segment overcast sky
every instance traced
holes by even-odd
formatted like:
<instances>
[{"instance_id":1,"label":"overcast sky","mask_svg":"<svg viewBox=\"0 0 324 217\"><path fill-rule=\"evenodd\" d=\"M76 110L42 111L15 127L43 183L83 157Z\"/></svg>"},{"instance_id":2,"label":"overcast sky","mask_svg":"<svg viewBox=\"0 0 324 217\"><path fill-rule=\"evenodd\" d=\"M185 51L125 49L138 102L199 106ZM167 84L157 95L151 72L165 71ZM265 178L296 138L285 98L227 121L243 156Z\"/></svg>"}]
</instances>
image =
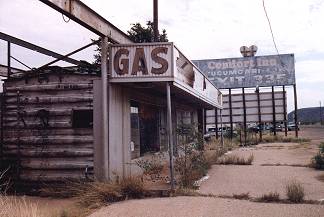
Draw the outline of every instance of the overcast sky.
<instances>
[{"instance_id":1,"label":"overcast sky","mask_svg":"<svg viewBox=\"0 0 324 217\"><path fill-rule=\"evenodd\" d=\"M247 0L243 1L229 0L159 0L159 29L166 29L170 41L173 41L186 56L191 59L223 58L240 57L239 47L243 45L258 45L257 55L269 55L276 54L268 24L262 6L262 0ZM302 107L318 106L320 99L324 104L324 29L323 25L324 17L324 0L265 0L267 11L270 18L279 53L294 53L296 61L296 75L299 101L297 106ZM91 38L97 38L97 36L72 21L67 23L63 21L62 15L37 0L0 0L0 31L36 44L63 54L67 53L89 43ZM125 32L129 29L131 23L139 22L143 24L148 20L152 20L152 0L82 0L86 4L116 26ZM46 63L52 59L42 55L13 45L12 55L34 68ZM91 63L94 49L93 47L73 56L78 59L85 59ZM0 40L0 64L6 64L6 43ZM293 110L292 95L290 89L288 111ZM22 68L24 67L14 62L14 66Z\"/></svg>"}]
</instances>

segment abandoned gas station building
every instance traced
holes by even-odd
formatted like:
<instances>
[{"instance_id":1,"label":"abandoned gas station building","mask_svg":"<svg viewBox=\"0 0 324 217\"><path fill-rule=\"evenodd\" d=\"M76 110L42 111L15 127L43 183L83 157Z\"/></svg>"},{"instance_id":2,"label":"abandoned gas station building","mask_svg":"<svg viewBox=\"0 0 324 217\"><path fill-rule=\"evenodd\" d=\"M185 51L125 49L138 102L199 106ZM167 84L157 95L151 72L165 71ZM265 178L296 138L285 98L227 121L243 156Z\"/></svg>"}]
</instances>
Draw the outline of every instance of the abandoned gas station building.
<instances>
[{"instance_id":1,"label":"abandoned gas station building","mask_svg":"<svg viewBox=\"0 0 324 217\"><path fill-rule=\"evenodd\" d=\"M39 0L99 36L100 40L93 42L66 55L62 55L0 32L0 39L8 41L8 74L4 81L1 108L1 139L0 154L1 166L9 166L15 182L27 186L44 183L63 181L67 179L94 178L101 180L108 180L118 176L123 177L133 175L138 172L134 160L151 153L169 151L170 165L172 164L173 152L180 138L176 134L177 127L181 124L196 126L203 133L205 119L204 109L222 108L222 94L204 74L171 43L134 44L127 35L80 1ZM25 71L11 71L10 43L24 47L55 58L55 60L36 69ZM71 55L98 43L101 49L101 65L97 67L72 59ZM49 66L61 60L71 63L76 66L68 67Z\"/></svg>"},{"instance_id":2,"label":"abandoned gas station building","mask_svg":"<svg viewBox=\"0 0 324 217\"><path fill-rule=\"evenodd\" d=\"M4 81L3 126L2 161L15 166L16 179L25 183L32 182L46 182L59 181L65 178L74 178L95 177L99 179L111 178L115 175L122 176L134 175L137 170L133 160L150 153L167 151L171 141L176 148L178 140L176 133L176 129L179 124L197 124L201 131L204 125L203 109L222 108L222 94L174 45L173 43L153 43L151 44L118 44L110 46L109 55L109 77L107 81L107 119L103 118L103 83L99 72L92 68L70 67L66 68L56 67L48 67L40 71L30 71L15 74ZM108 125L107 131L102 131L105 121ZM172 119L172 128L167 122ZM104 138L108 139L106 148ZM168 120L168 110L171 115Z\"/></svg>"}]
</instances>

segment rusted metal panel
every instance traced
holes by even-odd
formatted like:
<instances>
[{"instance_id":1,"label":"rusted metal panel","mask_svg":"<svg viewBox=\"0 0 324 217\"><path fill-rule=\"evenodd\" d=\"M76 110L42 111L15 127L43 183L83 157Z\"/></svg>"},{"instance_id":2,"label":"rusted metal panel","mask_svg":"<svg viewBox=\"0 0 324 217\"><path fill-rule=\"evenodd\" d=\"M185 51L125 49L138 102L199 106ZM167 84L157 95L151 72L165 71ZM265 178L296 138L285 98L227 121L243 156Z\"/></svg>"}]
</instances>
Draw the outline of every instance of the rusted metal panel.
<instances>
[{"instance_id":1,"label":"rusted metal panel","mask_svg":"<svg viewBox=\"0 0 324 217\"><path fill-rule=\"evenodd\" d=\"M93 80L99 77L94 75L66 73L52 71L41 77L34 75L28 78L24 77L13 78L5 80L4 119L3 123L4 127L3 136L4 134L3 153L5 159L11 162L16 162L19 166L19 179L15 179L16 182L22 181L35 182L60 181L67 178L78 178L93 177L93 130L90 123L89 127L74 128L73 117L74 111L83 110L87 110L91 111L93 108Z\"/></svg>"},{"instance_id":2,"label":"rusted metal panel","mask_svg":"<svg viewBox=\"0 0 324 217\"><path fill-rule=\"evenodd\" d=\"M129 37L123 32L97 13L83 3L79 0L69 1L71 0L39 0L42 2L53 8L59 12L64 14L73 20L91 31L92 31L100 36L107 36L111 40L117 43L125 44L126 43L132 43Z\"/></svg>"}]
</instances>

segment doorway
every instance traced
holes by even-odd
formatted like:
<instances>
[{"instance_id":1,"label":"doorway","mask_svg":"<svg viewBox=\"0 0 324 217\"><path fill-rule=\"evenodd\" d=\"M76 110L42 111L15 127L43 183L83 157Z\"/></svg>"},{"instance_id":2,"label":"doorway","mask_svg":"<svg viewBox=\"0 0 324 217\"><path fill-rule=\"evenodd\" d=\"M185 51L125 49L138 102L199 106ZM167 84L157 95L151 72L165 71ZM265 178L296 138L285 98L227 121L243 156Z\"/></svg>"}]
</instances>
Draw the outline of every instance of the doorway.
<instances>
[{"instance_id":1,"label":"doorway","mask_svg":"<svg viewBox=\"0 0 324 217\"><path fill-rule=\"evenodd\" d=\"M131 103L131 112L132 110L131 119L131 143L135 145L133 151L137 153L132 153L132 157L133 159L137 157L145 155L147 153L152 153L160 151L159 125L160 115L159 107L143 103L140 103L133 101Z\"/></svg>"}]
</instances>

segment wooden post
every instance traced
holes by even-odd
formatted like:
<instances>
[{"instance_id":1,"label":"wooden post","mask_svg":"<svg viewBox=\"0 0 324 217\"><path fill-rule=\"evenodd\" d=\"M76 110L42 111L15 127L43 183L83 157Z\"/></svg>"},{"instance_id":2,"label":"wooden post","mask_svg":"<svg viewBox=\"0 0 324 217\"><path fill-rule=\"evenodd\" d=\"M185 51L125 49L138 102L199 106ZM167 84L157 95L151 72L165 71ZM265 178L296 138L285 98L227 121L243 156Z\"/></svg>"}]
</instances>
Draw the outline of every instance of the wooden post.
<instances>
[{"instance_id":1,"label":"wooden post","mask_svg":"<svg viewBox=\"0 0 324 217\"><path fill-rule=\"evenodd\" d=\"M7 78L10 78L11 74L11 44L8 40L7 45L7 70L8 68L7 73Z\"/></svg>"},{"instance_id":2,"label":"wooden post","mask_svg":"<svg viewBox=\"0 0 324 217\"><path fill-rule=\"evenodd\" d=\"M159 35L158 26L158 0L153 0L153 27L154 41L157 42L158 40Z\"/></svg>"},{"instance_id":3,"label":"wooden post","mask_svg":"<svg viewBox=\"0 0 324 217\"><path fill-rule=\"evenodd\" d=\"M170 83L168 82L166 83L167 101L167 109L168 127L168 132L169 150L170 175L171 181L170 179L171 187L171 191L174 191L174 172L173 153L173 134L172 123L172 119L171 100L171 96Z\"/></svg>"},{"instance_id":4,"label":"wooden post","mask_svg":"<svg viewBox=\"0 0 324 217\"><path fill-rule=\"evenodd\" d=\"M261 112L260 94L259 87L257 87L256 90L257 95L258 109L258 115L259 127L261 128L262 121ZM264 129L259 129L259 140L262 141L262 130Z\"/></svg>"},{"instance_id":5,"label":"wooden post","mask_svg":"<svg viewBox=\"0 0 324 217\"><path fill-rule=\"evenodd\" d=\"M108 106L108 70L107 72L108 66L108 39L107 37L103 37L101 43L101 69L102 91L102 120L103 118L102 125L103 147L103 177L106 181L110 178L109 163L109 149L108 132L109 128L108 111L109 113Z\"/></svg>"},{"instance_id":6,"label":"wooden post","mask_svg":"<svg viewBox=\"0 0 324 217\"><path fill-rule=\"evenodd\" d=\"M295 121L294 119L295 123L295 135L297 139L298 137L298 123L297 108L298 110L297 105L297 95L296 84L293 85L294 91L294 106L295 110L294 113Z\"/></svg>"},{"instance_id":7,"label":"wooden post","mask_svg":"<svg viewBox=\"0 0 324 217\"><path fill-rule=\"evenodd\" d=\"M215 133L216 139L219 139L218 132L218 110L219 109L215 108L215 131L216 135Z\"/></svg>"},{"instance_id":8,"label":"wooden post","mask_svg":"<svg viewBox=\"0 0 324 217\"><path fill-rule=\"evenodd\" d=\"M244 146L246 146L247 132L247 127L246 108L245 92L245 88L242 88L243 105L243 116L244 114L243 118L244 132Z\"/></svg>"},{"instance_id":9,"label":"wooden post","mask_svg":"<svg viewBox=\"0 0 324 217\"><path fill-rule=\"evenodd\" d=\"M222 148L224 148L224 144L223 129L223 125L222 114L222 110L224 109L220 109L220 114L221 128L221 140Z\"/></svg>"},{"instance_id":10,"label":"wooden post","mask_svg":"<svg viewBox=\"0 0 324 217\"><path fill-rule=\"evenodd\" d=\"M273 126L274 136L276 136L276 116L275 101L274 86L272 86L272 108L273 122Z\"/></svg>"},{"instance_id":11,"label":"wooden post","mask_svg":"<svg viewBox=\"0 0 324 217\"><path fill-rule=\"evenodd\" d=\"M286 112L287 114L286 107L286 94L285 87L283 84L283 98L284 114L284 121L285 133L286 138L287 136L287 116Z\"/></svg>"},{"instance_id":12,"label":"wooden post","mask_svg":"<svg viewBox=\"0 0 324 217\"><path fill-rule=\"evenodd\" d=\"M232 141L233 138L233 126L232 111L232 99L231 92L231 88L229 88L229 105L230 121L230 135Z\"/></svg>"}]
</instances>

